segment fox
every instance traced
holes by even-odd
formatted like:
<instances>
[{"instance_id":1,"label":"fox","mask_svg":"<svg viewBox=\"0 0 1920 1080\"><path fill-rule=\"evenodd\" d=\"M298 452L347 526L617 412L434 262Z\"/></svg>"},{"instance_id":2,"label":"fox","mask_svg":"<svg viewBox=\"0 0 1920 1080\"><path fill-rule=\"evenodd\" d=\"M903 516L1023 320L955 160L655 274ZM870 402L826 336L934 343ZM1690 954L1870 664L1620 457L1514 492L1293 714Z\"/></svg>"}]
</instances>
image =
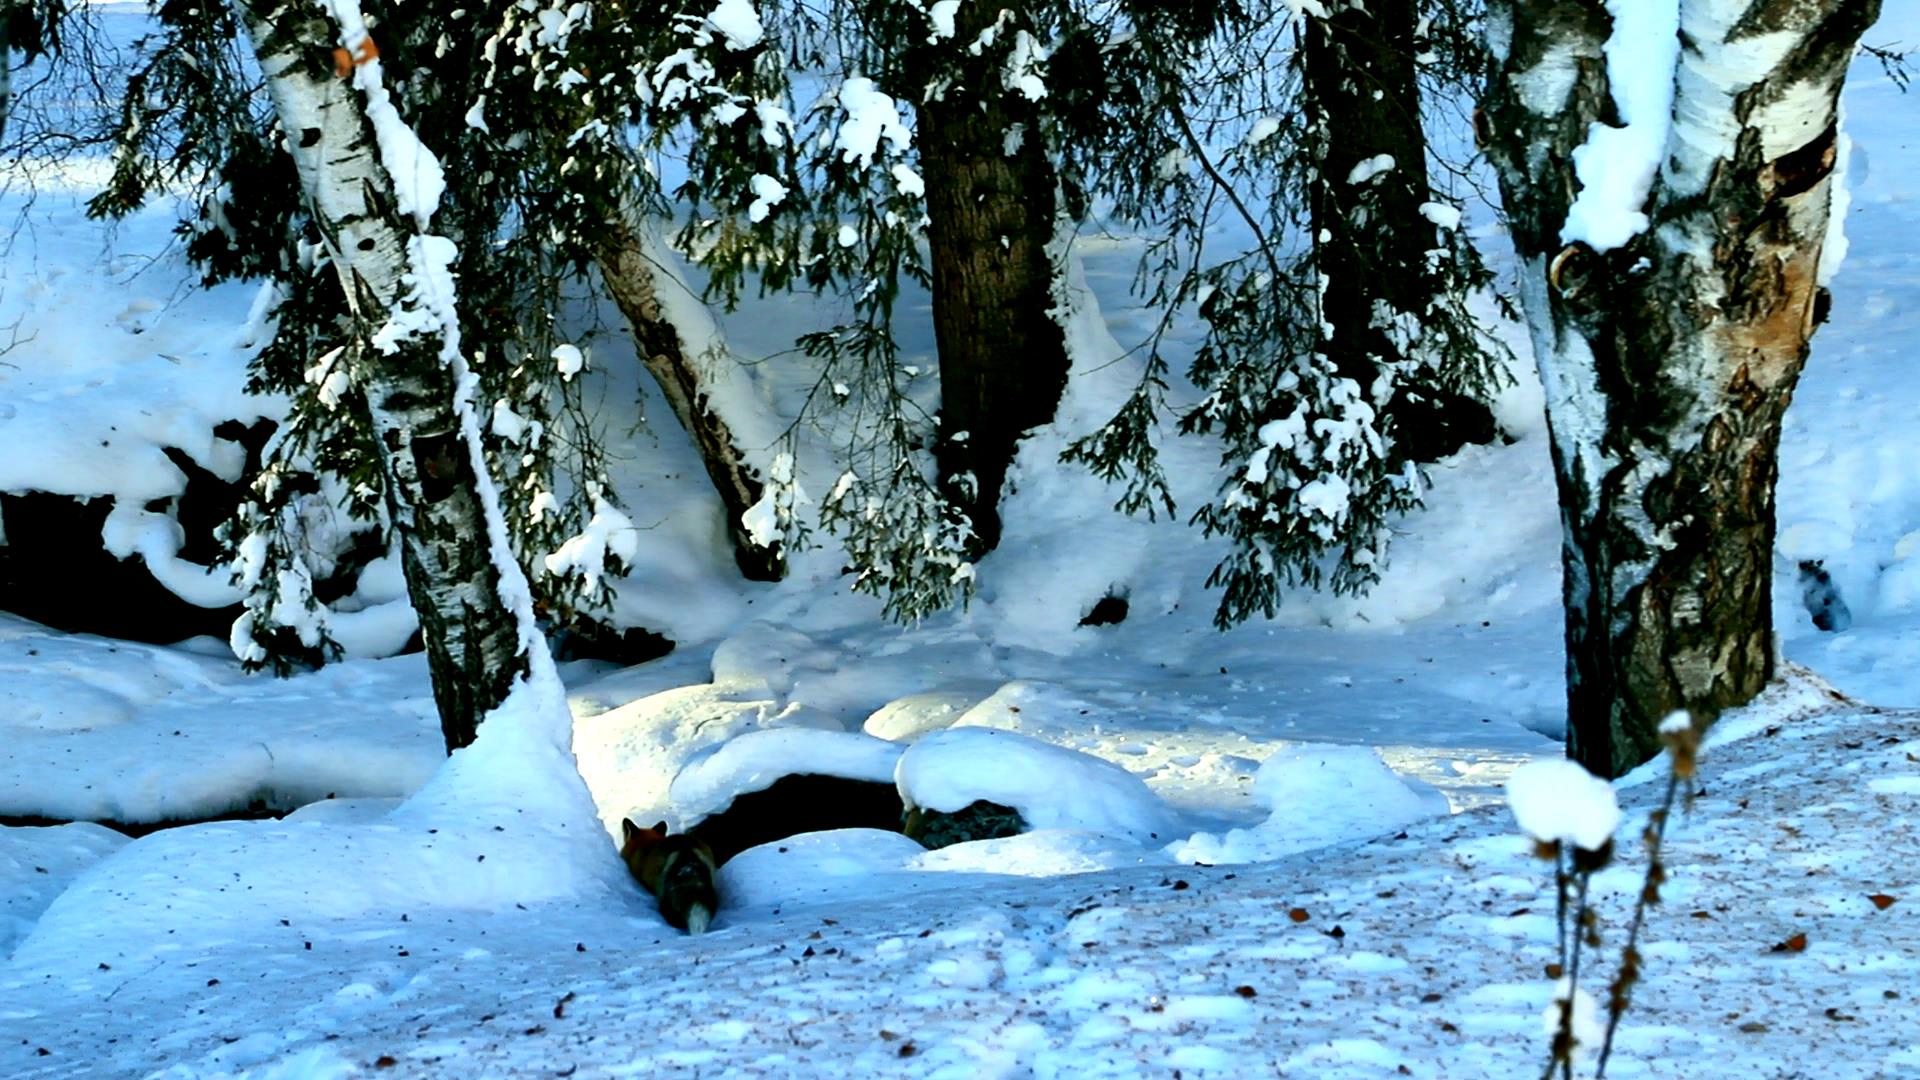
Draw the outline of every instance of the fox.
<instances>
[{"instance_id":1,"label":"fox","mask_svg":"<svg viewBox=\"0 0 1920 1080\"><path fill-rule=\"evenodd\" d=\"M714 879L717 863L709 845L699 837L687 834L668 835L665 820L645 830L630 819L624 819L621 857L632 875L647 891L657 897L661 914L670 925L695 935L707 932L719 904Z\"/></svg>"}]
</instances>

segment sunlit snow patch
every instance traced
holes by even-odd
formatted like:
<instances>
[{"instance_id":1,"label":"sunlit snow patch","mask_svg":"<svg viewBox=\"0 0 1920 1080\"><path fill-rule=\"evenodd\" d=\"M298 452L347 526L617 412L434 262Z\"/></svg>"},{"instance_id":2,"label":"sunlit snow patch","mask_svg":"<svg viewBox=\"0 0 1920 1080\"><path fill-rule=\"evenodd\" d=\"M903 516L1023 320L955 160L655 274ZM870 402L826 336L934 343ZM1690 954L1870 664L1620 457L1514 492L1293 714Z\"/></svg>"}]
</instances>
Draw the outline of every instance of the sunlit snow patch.
<instances>
[{"instance_id":1,"label":"sunlit snow patch","mask_svg":"<svg viewBox=\"0 0 1920 1080\"><path fill-rule=\"evenodd\" d=\"M1374 748L1303 743L1283 749L1263 762L1254 779L1253 796L1270 810L1266 820L1255 826L1219 834L1201 833L1168 847L1169 853L1181 861L1213 864L1269 860L1297 852L1389 833L1420 819L1447 813L1446 799L1433 789L1418 790L1384 763Z\"/></svg>"}]
</instances>

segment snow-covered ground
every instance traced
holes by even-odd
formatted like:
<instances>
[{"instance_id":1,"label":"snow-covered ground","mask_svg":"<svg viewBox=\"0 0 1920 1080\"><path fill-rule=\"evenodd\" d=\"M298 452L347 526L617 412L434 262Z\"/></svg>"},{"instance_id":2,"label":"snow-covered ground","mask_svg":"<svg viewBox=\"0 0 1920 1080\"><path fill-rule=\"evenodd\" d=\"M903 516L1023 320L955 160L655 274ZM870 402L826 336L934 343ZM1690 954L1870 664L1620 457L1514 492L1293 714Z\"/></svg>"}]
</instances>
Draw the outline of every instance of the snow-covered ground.
<instances>
[{"instance_id":1,"label":"snow-covered ground","mask_svg":"<svg viewBox=\"0 0 1920 1080\"><path fill-rule=\"evenodd\" d=\"M810 552L777 587L737 581L693 452L623 363L617 328L589 341L641 550L619 611L680 641L673 655L642 667L564 666L588 811L564 778L530 772L522 808L447 772L420 658L357 659L289 680L246 677L211 639L161 648L60 633L0 614L0 816L152 822L268 806L291 816L175 828L133 841L95 825L0 829L0 1076L205 1077L763 1075L1215 1075L1512 1077L1539 1070L1555 937L1551 880L1497 801L1513 767L1557 752L1562 701L1557 520L1536 389L1522 382L1502 408L1517 444L1471 450L1435 469L1431 507L1404 522L1384 584L1366 599L1296 594L1275 622L1215 633L1204 578L1219 551L1180 524L1112 518L1102 486L1050 464L1060 445L1111 410L1145 317L1126 297L1134 249L1092 236L1078 245L1088 291L1073 330L1082 365L1059 424L1033 439L1015 469L1003 549L983 562L972 608L907 630L880 623L872 600L848 596L834 552ZM1611 1071L1620 1076L1920 1076L1920 849L1920 680L1920 378L1920 157L1912 106L1869 61L1850 85L1851 251L1789 421L1782 465L1776 617L1787 657L1811 669L1720 728L1703 760L1704 795L1669 834L1672 879L1648 930L1647 975ZM0 329L19 321L20 346L0 357L0 489L119 495L134 507L177 483L162 445L229 472L211 425L273 411L239 396L253 290L191 291L162 206L108 233L78 213L98 174L75 170L0 199L0 220L28 222L0 264ZM752 850L724 867L715 932L695 940L668 929L613 857L620 817L681 823L712 809L719 789L826 752L858 776L894 776L936 809L977 797L1017 804L1042 831L929 852L895 834L846 830ZM1623 784L1622 860L1598 879L1610 961L1636 878L1658 765ZM774 356L825 316L800 301L767 301L720 321L728 344L749 360ZM1812 627L1794 569L1822 559L1854 617L1841 634ZM1176 494L1190 507L1215 481L1211 448L1169 445ZM132 514L119 524L128 547L165 564L166 531ZM1076 625L1109 589L1126 593L1133 614L1117 627ZM931 348L920 299L906 300L908 363ZM767 362L754 370L770 402L808 375ZM1914 39L1920 20L1894 12L1870 41ZM638 400L652 424L631 431L622 404Z\"/></svg>"}]
</instances>

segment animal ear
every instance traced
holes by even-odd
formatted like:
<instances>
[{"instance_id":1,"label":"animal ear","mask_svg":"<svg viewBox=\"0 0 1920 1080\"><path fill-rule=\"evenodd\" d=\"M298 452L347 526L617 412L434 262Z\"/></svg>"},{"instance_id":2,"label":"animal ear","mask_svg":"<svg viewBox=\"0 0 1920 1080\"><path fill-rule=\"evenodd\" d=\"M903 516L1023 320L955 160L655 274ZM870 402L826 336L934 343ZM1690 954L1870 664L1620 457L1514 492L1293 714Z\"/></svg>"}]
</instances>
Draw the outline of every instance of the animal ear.
<instances>
[{"instance_id":1,"label":"animal ear","mask_svg":"<svg viewBox=\"0 0 1920 1080\"><path fill-rule=\"evenodd\" d=\"M632 843L641 831L631 818L624 818L622 824L622 835L623 843Z\"/></svg>"},{"instance_id":2,"label":"animal ear","mask_svg":"<svg viewBox=\"0 0 1920 1080\"><path fill-rule=\"evenodd\" d=\"M667 835L667 822L663 820L652 827L650 831L663 838Z\"/></svg>"}]
</instances>

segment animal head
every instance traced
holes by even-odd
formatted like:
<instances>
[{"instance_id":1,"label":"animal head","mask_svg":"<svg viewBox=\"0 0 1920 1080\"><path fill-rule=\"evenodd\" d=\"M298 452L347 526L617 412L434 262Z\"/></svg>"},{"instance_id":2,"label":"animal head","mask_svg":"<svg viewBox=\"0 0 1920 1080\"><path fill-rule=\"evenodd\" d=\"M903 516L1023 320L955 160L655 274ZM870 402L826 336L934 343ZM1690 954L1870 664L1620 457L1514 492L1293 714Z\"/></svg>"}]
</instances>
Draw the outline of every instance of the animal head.
<instances>
[{"instance_id":1,"label":"animal head","mask_svg":"<svg viewBox=\"0 0 1920 1080\"><path fill-rule=\"evenodd\" d=\"M651 892L657 894L660 875L663 868L662 847L666 839L666 822L662 821L650 828L642 829L631 818L623 820L620 855L633 877Z\"/></svg>"},{"instance_id":2,"label":"animal head","mask_svg":"<svg viewBox=\"0 0 1920 1080\"><path fill-rule=\"evenodd\" d=\"M690 864L698 867L700 875L709 880L717 866L711 849L702 839L685 834L669 836L664 821L644 830L630 819L624 819L621 856L635 879L650 893L660 896L664 879L677 865Z\"/></svg>"}]
</instances>

